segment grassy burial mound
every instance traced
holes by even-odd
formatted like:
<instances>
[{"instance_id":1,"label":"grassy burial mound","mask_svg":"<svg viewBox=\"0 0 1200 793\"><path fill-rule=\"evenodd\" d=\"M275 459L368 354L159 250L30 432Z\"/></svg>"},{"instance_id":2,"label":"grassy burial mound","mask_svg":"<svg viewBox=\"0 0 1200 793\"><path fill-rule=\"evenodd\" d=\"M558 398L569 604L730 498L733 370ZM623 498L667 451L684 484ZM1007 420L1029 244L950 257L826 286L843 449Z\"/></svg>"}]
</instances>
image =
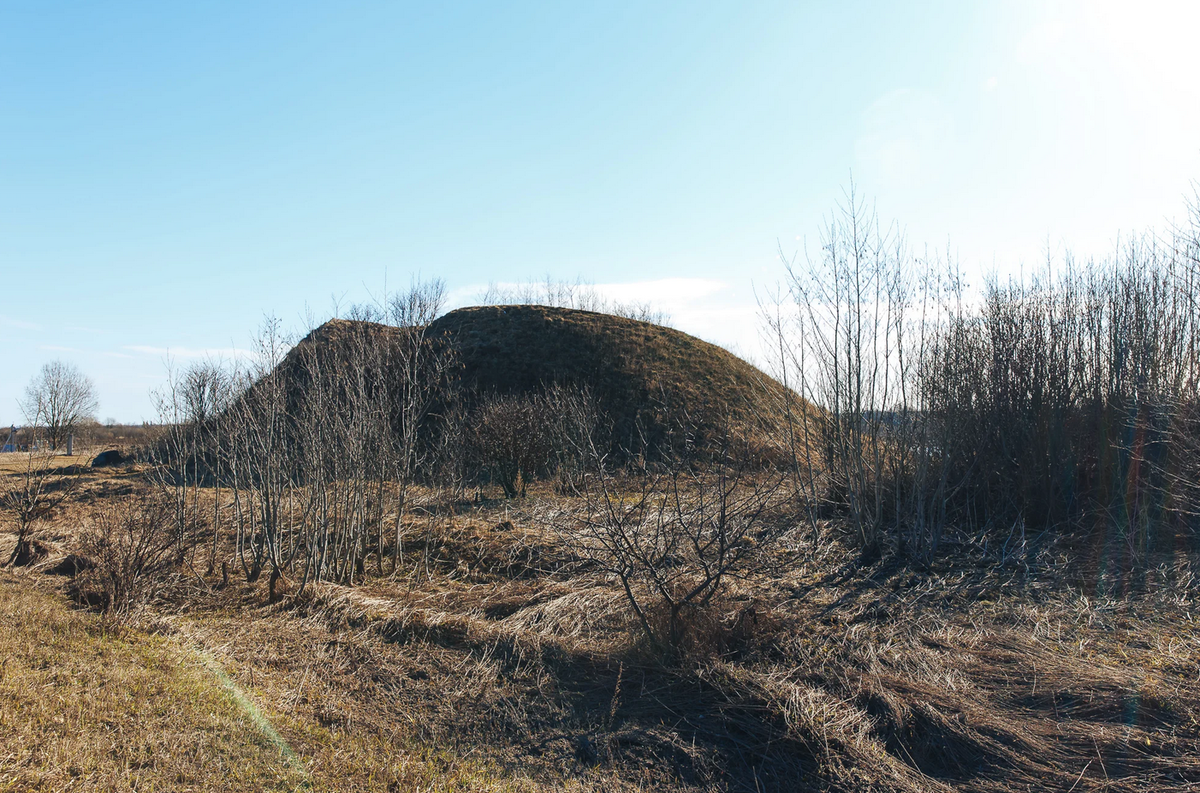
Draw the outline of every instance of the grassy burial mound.
<instances>
[{"instance_id":1,"label":"grassy burial mound","mask_svg":"<svg viewBox=\"0 0 1200 793\"><path fill-rule=\"evenodd\" d=\"M632 319L588 311L532 305L468 307L449 312L422 330L433 345L452 355L446 371L440 375L467 421L480 402L495 397L520 397L538 394L554 385L587 390L603 418L606 441L614 451L639 448L644 442L659 448L669 436L689 433L699 445L709 445L728 430L763 449L782 442L788 408L785 388L767 374L720 347L674 329ZM361 362L368 374L393 364L409 330L368 322L333 319L316 328L290 351L279 368L291 403L308 390L316 369L340 381L333 394L336 403L353 383L344 376L351 361Z\"/></svg>"}]
</instances>

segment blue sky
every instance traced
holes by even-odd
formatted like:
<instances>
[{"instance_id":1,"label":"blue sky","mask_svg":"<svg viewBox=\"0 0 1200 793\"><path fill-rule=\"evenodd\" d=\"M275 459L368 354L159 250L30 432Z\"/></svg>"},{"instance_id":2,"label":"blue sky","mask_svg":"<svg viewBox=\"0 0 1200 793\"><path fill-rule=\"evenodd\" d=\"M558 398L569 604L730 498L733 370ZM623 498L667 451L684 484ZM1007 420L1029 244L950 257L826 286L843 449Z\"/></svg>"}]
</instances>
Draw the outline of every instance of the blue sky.
<instances>
[{"instance_id":1,"label":"blue sky","mask_svg":"<svg viewBox=\"0 0 1200 793\"><path fill-rule=\"evenodd\" d=\"M267 312L299 330L308 311L319 317L419 274L444 278L458 304L467 304L490 281L584 277L615 295L655 300L687 331L755 356L754 293L782 275L775 251L809 245L850 179L918 244L950 245L970 272L1015 270L1068 247L1084 257L1107 250L1116 235L1178 217L1200 169L1200 56L1189 37L1200 27L1199 4L1161 0L1084 2L774 3L742 1L725 3L109 3L0 3L0 268L5 286L0 322L6 364L0 383L0 421L20 420L15 401L40 364L57 357L76 363L97 382L102 418L153 419L149 390L163 379L165 350L180 362L202 355L237 355Z\"/></svg>"}]
</instances>

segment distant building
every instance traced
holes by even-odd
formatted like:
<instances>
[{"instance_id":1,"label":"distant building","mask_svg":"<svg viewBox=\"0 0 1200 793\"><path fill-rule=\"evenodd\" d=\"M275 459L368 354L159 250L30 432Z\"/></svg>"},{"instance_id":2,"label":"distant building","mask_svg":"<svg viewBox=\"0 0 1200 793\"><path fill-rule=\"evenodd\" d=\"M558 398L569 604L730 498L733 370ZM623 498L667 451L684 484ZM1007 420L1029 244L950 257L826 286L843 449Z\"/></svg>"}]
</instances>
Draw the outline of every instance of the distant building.
<instances>
[{"instance_id":1,"label":"distant building","mask_svg":"<svg viewBox=\"0 0 1200 793\"><path fill-rule=\"evenodd\" d=\"M17 442L17 428L12 425L7 433L6 441L0 447L0 452L13 452L20 451Z\"/></svg>"}]
</instances>

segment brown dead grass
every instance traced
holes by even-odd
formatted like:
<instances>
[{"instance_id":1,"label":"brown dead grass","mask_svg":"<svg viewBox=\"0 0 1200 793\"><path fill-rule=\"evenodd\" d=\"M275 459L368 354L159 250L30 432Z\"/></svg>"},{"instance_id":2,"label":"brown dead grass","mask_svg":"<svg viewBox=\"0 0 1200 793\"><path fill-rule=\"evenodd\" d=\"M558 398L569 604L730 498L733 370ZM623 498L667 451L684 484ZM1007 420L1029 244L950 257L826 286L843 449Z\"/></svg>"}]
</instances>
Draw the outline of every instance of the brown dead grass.
<instances>
[{"instance_id":1,"label":"brown dead grass","mask_svg":"<svg viewBox=\"0 0 1200 793\"><path fill-rule=\"evenodd\" d=\"M338 640L286 614L209 616L199 621L143 615L143 630L106 624L96 616L68 608L60 594L43 591L29 576L0 576L0 617L10 629L1 639L0 698L0 790L315 790L540 791L545 787L484 757L456 754L450 746L418 741L397 708L385 710L389 723L371 711L380 703L361 700L361 676L349 675L351 686L339 685L370 649L356 648L347 656Z\"/></svg>"},{"instance_id":2,"label":"brown dead grass","mask_svg":"<svg viewBox=\"0 0 1200 793\"><path fill-rule=\"evenodd\" d=\"M44 467L54 470L69 468L73 466L86 466L90 464L91 455L79 454L71 456L62 454L44 457L39 457L39 467ZM0 453L0 475L8 475L24 473L29 463L29 454L17 452Z\"/></svg>"},{"instance_id":3,"label":"brown dead grass","mask_svg":"<svg viewBox=\"0 0 1200 793\"><path fill-rule=\"evenodd\" d=\"M10 574L0 575L0 657L0 790L294 790L304 782L303 774L259 731L230 692L221 687L204 664L163 638L117 629L95 616L70 609L61 598Z\"/></svg>"},{"instance_id":4,"label":"brown dead grass","mask_svg":"<svg viewBox=\"0 0 1200 793\"><path fill-rule=\"evenodd\" d=\"M154 637L130 629L121 641L157 646L169 661L131 660L158 675L207 672L212 692L220 669L286 743L318 790L956 790L1147 791L1200 788L1200 628L1188 559L1178 559L1141 577L1136 596L1108 599L1082 593L1133 591L1050 554L999 561L965 545L925 572L886 560L865 568L827 531L814 548L809 529L798 530L755 579L739 581L703 620L702 638L682 662L663 664L639 642L614 583L569 560L563 533L573 505L548 489L517 505L485 502L438 510L431 492L408 524L404 566L397 577L372 577L356 588L320 585L297 600L269 604L264 582L220 587L217 577L180 591L140 617ZM70 644L47 669L83 667L86 646ZM69 549L72 527L64 517L46 531L60 553ZM121 479L89 489L91 501L117 497ZM10 591L27 593L38 572L5 579ZM44 718L73 713L64 701L47 699Z\"/></svg>"}]
</instances>

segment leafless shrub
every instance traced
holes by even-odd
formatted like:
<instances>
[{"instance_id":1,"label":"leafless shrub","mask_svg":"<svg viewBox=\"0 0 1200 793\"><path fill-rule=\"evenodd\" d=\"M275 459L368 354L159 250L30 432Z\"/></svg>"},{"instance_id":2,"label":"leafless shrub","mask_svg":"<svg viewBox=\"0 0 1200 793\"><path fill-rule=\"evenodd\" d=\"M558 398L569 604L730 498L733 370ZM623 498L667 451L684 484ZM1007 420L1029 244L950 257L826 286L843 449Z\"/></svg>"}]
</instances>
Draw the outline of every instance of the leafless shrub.
<instances>
[{"instance_id":1,"label":"leafless shrub","mask_svg":"<svg viewBox=\"0 0 1200 793\"><path fill-rule=\"evenodd\" d=\"M24 453L24 464L15 472L9 474L0 481L0 508L17 527L17 541L4 566L24 565L33 560L33 535L39 522L47 518L76 491L78 483L76 471L65 471L57 466L54 453L45 449L32 449Z\"/></svg>"},{"instance_id":2,"label":"leafless shrub","mask_svg":"<svg viewBox=\"0 0 1200 793\"><path fill-rule=\"evenodd\" d=\"M786 475L770 470L754 470L745 466L728 441L720 452L706 458L672 459L652 468L644 466L622 474L607 467L602 458L594 457L595 467L583 478L580 492L585 502L584 527L578 542L581 555L618 580L630 608L645 637L656 647L680 651L712 620L705 611L730 580L749 573L762 548L773 542L791 523L781 512L791 501Z\"/></svg>"},{"instance_id":3,"label":"leafless shrub","mask_svg":"<svg viewBox=\"0 0 1200 793\"><path fill-rule=\"evenodd\" d=\"M587 386L576 387L554 384L544 390L540 397L546 424L552 444L553 464L561 493L572 493L587 469L590 452L594 445L604 449L608 444L609 422L591 390Z\"/></svg>"},{"instance_id":4,"label":"leafless shrub","mask_svg":"<svg viewBox=\"0 0 1200 793\"><path fill-rule=\"evenodd\" d=\"M524 497L529 483L546 470L553 458L553 439L547 426L545 401L533 395L491 395L480 400L472 419L471 435L474 449L480 464L503 490L506 498Z\"/></svg>"},{"instance_id":5,"label":"leafless shrub","mask_svg":"<svg viewBox=\"0 0 1200 793\"><path fill-rule=\"evenodd\" d=\"M118 615L127 613L152 594L163 573L172 568L171 557L176 541L173 530L175 504L161 494L142 494L101 506L93 515L81 538L81 552L92 564L75 583L81 598L109 613Z\"/></svg>"},{"instance_id":6,"label":"leafless shrub","mask_svg":"<svg viewBox=\"0 0 1200 793\"><path fill-rule=\"evenodd\" d=\"M524 497L529 483L542 476L557 474L561 488L569 491L582 475L592 448L604 427L602 412L589 389L554 384L538 392L513 395L489 395L480 400L469 420L469 434L476 461L493 481L501 486L507 498Z\"/></svg>"}]
</instances>

